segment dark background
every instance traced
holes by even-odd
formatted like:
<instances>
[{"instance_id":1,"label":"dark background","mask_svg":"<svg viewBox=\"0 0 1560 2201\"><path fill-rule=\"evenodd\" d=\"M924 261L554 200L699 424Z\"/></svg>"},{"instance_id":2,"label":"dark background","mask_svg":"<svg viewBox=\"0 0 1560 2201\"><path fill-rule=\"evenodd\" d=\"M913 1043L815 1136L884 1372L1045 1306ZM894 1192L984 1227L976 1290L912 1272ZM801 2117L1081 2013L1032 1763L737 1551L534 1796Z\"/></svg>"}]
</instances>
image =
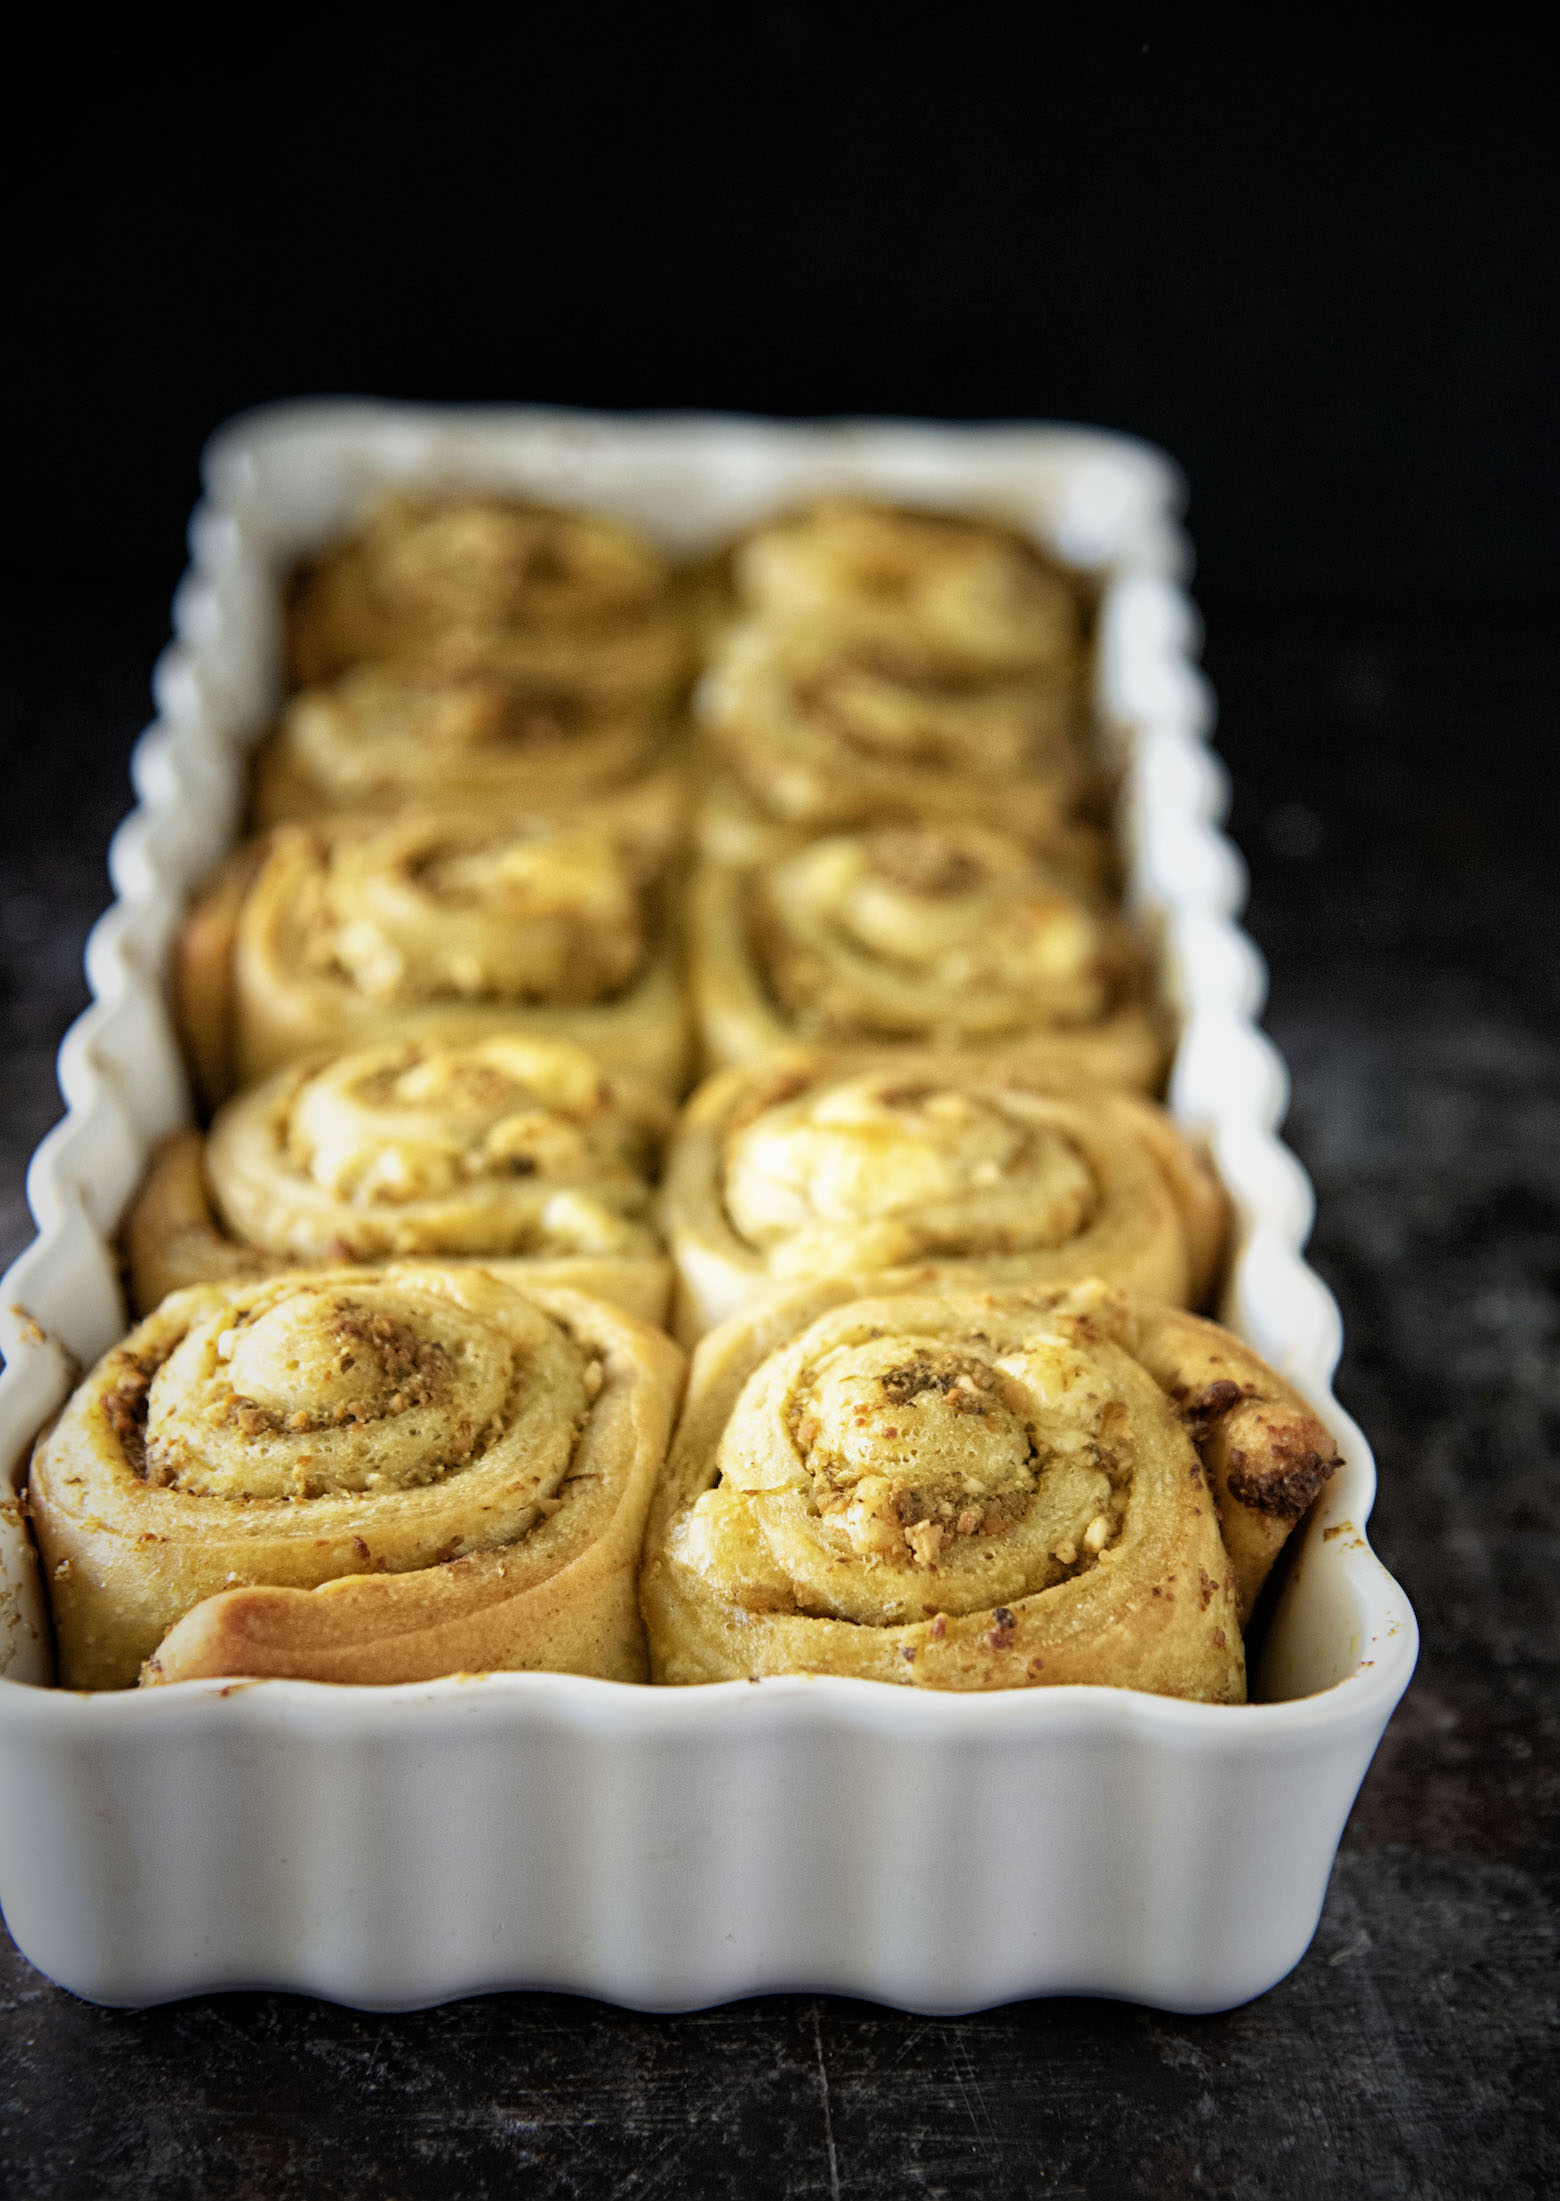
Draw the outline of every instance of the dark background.
<instances>
[{"instance_id":1,"label":"dark background","mask_svg":"<svg viewBox=\"0 0 1560 2201\"><path fill-rule=\"evenodd\" d=\"M203 436L243 405L324 390L460 399L1086 419L1160 440L1186 467L1235 834L1253 872L1249 923L1274 973L1268 1022L1295 1076L1288 1132L1319 1191L1313 1256L1345 1314L1339 1394L1374 1440L1383 1477L1371 1535L1421 1614L1422 1664L1350 1819L1316 1942L1292 1978L1244 2010L1204 2021L1067 2001L931 2024L832 1998L782 1998L669 2020L521 1994L381 2020L275 1995L217 1997L139 2016L88 2009L0 1944L0 2191L24 2196L367 2197L658 2194L905 2196L1529 2197L1560 2191L1553 2095L1560 1917L1560 943L1554 790L1560 645L1555 73L1527 18L1136 9L944 11L935 37L889 9L603 10L570 13L389 22L367 10L212 17L238 54L189 73L201 33L60 17L15 71L13 140L34 126L11 198L13 343L0 720L8 756L0 851L0 1261L25 1243L24 1157L58 1112L52 1051L85 997L79 965L177 571Z\"/></svg>"},{"instance_id":2,"label":"dark background","mask_svg":"<svg viewBox=\"0 0 1560 2201\"><path fill-rule=\"evenodd\" d=\"M517 10L496 37L472 10L227 14L235 55L190 79L191 40L131 14L78 39L66 17L19 74L16 124L45 121L15 194L25 385L12 456L6 550L24 570L175 575L200 441L227 414L273 397L321 392L807 413L870 412L1089 420L1160 440L1188 469L1208 590L1529 596L1558 589L1556 67L1540 41L1543 12L1274 9L964 7L923 22L898 7L770 6L623 9Z\"/></svg>"}]
</instances>

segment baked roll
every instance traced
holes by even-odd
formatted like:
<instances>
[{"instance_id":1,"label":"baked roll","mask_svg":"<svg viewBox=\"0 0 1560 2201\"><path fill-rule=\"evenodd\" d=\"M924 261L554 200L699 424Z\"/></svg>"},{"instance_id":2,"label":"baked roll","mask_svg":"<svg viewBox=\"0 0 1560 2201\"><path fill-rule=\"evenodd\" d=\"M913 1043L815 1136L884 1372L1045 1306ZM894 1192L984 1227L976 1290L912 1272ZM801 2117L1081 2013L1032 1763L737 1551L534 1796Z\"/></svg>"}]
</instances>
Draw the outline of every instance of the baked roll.
<instances>
[{"instance_id":1,"label":"baked roll","mask_svg":"<svg viewBox=\"0 0 1560 2201\"><path fill-rule=\"evenodd\" d=\"M369 513L354 532L299 569L287 605L287 658L293 685L306 687L332 679L353 666L418 651L458 628L542 638L542 662L556 665L559 642L573 638L572 660L664 610L671 578L666 561L638 532L605 515L570 511L489 493L390 497Z\"/></svg>"},{"instance_id":2,"label":"baked roll","mask_svg":"<svg viewBox=\"0 0 1560 2201\"><path fill-rule=\"evenodd\" d=\"M162 1142L125 1226L132 1301L144 1316L170 1292L193 1284L263 1276L285 1268L451 1256L481 1259L506 1274L571 1284L656 1323L664 1320L670 1272L651 1219L652 1183L673 1112L664 1095L628 1076L609 1080L585 1049L565 1041L508 1033L459 1046L418 1040L303 1061L239 1095L219 1110L208 1139L184 1130Z\"/></svg>"},{"instance_id":3,"label":"baked roll","mask_svg":"<svg viewBox=\"0 0 1560 2201\"><path fill-rule=\"evenodd\" d=\"M666 880L680 829L680 789L670 774L594 805L490 825L426 812L394 820L283 825L228 859L198 895L174 943L175 1005L185 1042L208 1102L305 1055L393 1039L468 1040L515 1028L574 1040L621 1068L676 1091L686 1071L686 1019L666 901Z\"/></svg>"},{"instance_id":4,"label":"baked roll","mask_svg":"<svg viewBox=\"0 0 1560 2201\"><path fill-rule=\"evenodd\" d=\"M491 816L524 813L608 791L648 769L668 743L670 709L685 668L683 636L670 620L631 654L614 642L579 662L538 663L535 646L457 632L418 657L366 664L296 696L254 759L252 816L257 827L334 812L392 812L419 805Z\"/></svg>"},{"instance_id":5,"label":"baked roll","mask_svg":"<svg viewBox=\"0 0 1560 2201\"><path fill-rule=\"evenodd\" d=\"M224 1674L390 1684L464 1671L537 1668L642 1680L646 1661L634 1587L646 1509L678 1399L682 1356L665 1338L619 1310L567 1290L519 1288L480 1269L411 1264L380 1271L323 1271L176 1293L92 1370L33 1454L30 1503L48 1581L63 1685L95 1690Z\"/></svg>"},{"instance_id":6,"label":"baked roll","mask_svg":"<svg viewBox=\"0 0 1560 2201\"><path fill-rule=\"evenodd\" d=\"M1227 1226L1225 1197L1203 1156L1160 1108L1132 1094L1062 1079L1055 1073L946 1057L872 1058L793 1049L718 1073L696 1091L681 1116L668 1163L663 1216L677 1271L675 1326L685 1343L789 1281L935 1262L947 1283L1039 1284L1091 1277L1173 1304L1200 1304L1214 1284Z\"/></svg>"},{"instance_id":7,"label":"baked roll","mask_svg":"<svg viewBox=\"0 0 1560 2201\"><path fill-rule=\"evenodd\" d=\"M1164 1036L1150 1003L1146 952L1126 923L1007 835L970 826L879 829L825 837L765 865L705 864L696 891L691 944L696 1001L707 1062L744 1061L789 1041L1026 1053L1102 1082L1152 1089L1164 1064Z\"/></svg>"},{"instance_id":8,"label":"baked roll","mask_svg":"<svg viewBox=\"0 0 1560 2201\"><path fill-rule=\"evenodd\" d=\"M969 1690L1092 1682L1217 1703L1244 1701L1242 1619L1278 1544L1336 1464L1328 1433L1256 1355L1210 1323L1093 1285L1013 1291L929 1291L908 1271L896 1279L834 1279L801 1286L726 1323L697 1348L686 1407L651 1514L641 1592L657 1680L689 1683L798 1672L843 1674L919 1687ZM1244 1539L1243 1514L1261 1523L1263 1552Z\"/></svg>"},{"instance_id":9,"label":"baked roll","mask_svg":"<svg viewBox=\"0 0 1560 2201\"><path fill-rule=\"evenodd\" d=\"M994 823L1061 860L1088 860L1087 835L1097 832L1106 797L1105 777L1090 761L1078 683L1068 676L1049 682L949 668L922 647L891 650L823 620L793 629L752 619L727 630L696 693L696 716L714 750L766 814L815 832L898 821Z\"/></svg>"},{"instance_id":10,"label":"baked roll","mask_svg":"<svg viewBox=\"0 0 1560 2201\"><path fill-rule=\"evenodd\" d=\"M858 498L832 497L755 529L732 553L733 585L738 608L772 628L801 629L820 621L894 653L983 677L1076 678L1084 625L1077 584L1016 530L992 520L879 506Z\"/></svg>"}]
</instances>

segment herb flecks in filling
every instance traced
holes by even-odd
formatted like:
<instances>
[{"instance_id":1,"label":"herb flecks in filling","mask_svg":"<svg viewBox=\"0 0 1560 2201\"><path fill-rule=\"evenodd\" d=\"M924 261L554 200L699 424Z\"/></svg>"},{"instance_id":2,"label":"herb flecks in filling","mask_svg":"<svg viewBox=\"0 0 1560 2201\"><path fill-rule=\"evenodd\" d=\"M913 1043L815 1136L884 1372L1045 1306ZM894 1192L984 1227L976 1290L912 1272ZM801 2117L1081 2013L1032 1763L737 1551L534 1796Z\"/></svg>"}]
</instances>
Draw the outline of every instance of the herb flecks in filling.
<instances>
[{"instance_id":1,"label":"herb flecks in filling","mask_svg":"<svg viewBox=\"0 0 1560 2201\"><path fill-rule=\"evenodd\" d=\"M1010 1398L1002 1374L975 1355L888 1338L841 1349L817 1370L793 1420L793 1435L809 1472L816 1511L863 1559L931 1566L951 1537L1002 1537L1021 1518L1035 1489L1035 1450L1017 1400Z\"/></svg>"}]
</instances>

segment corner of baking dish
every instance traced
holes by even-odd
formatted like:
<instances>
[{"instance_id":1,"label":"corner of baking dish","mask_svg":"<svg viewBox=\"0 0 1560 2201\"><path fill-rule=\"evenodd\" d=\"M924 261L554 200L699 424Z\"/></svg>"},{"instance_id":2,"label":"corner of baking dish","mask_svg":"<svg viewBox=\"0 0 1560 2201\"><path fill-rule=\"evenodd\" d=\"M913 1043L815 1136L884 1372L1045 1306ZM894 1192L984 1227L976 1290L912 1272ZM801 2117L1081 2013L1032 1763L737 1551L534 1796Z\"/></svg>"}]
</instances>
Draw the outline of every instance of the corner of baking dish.
<instances>
[{"instance_id":1,"label":"corner of baking dish","mask_svg":"<svg viewBox=\"0 0 1560 2201\"><path fill-rule=\"evenodd\" d=\"M1259 1749L1306 1728L1378 1734L1412 1674L1418 1639L1412 1608L1365 1538L1376 1480L1368 1444L1330 1392L1342 1338L1337 1303L1301 1255L1313 1214L1309 1179L1276 1134L1289 1095L1283 1061L1256 1025L1266 989L1262 958L1235 921L1246 895L1243 864L1221 829L1229 785L1210 746L1213 698L1195 663L1201 629L1181 582L1189 568L1179 475L1160 454L1130 439L1081 430L870 423L787 424L721 416L616 417L531 409L449 409L328 401L270 407L229 424L210 445L169 647L153 678L158 714L131 761L138 804L116 833L108 860L117 898L92 931L85 959L93 1000L61 1044L58 1075L67 1113L33 1155L26 1191L39 1234L0 1284L0 1695L9 1719L59 1721L78 1734L238 1718L323 1735L400 1731L426 1717L511 1720L518 1706L582 1733L709 1734L800 1722L912 1735L1069 1732L1228 1743ZM247 738L276 695L276 579L282 566L390 482L493 481L620 510L685 548L729 531L775 501L843 485L925 501L1002 503L1102 582L1098 693L1103 721L1128 765L1125 820L1134 907L1158 932L1182 1033L1169 1097L1176 1115L1208 1138L1238 1214L1238 1247L1223 1313L1326 1417L1344 1459L1288 1565L1257 1677L1262 1700L1237 1712L1111 1689L1036 1690L956 1699L847 1679L796 1677L664 1692L561 1675L503 1674L371 1690L288 1682L200 1684L96 1697L16 1685L49 1682L49 1631L18 1490L33 1437L126 1322L112 1236L156 1138L187 1120L189 1104L160 974L187 890L227 847L239 818Z\"/></svg>"}]
</instances>

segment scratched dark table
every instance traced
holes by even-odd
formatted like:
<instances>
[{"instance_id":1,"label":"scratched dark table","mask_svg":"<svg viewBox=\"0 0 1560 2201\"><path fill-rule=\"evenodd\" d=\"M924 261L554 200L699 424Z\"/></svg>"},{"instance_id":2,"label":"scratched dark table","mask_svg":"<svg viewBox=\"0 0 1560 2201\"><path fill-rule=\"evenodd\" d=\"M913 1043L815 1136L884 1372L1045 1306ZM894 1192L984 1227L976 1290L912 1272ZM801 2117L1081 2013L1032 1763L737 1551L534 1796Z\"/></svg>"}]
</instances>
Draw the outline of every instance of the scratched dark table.
<instances>
[{"instance_id":1,"label":"scratched dark table","mask_svg":"<svg viewBox=\"0 0 1560 2201\"><path fill-rule=\"evenodd\" d=\"M1103 2002L1034 2002L955 2021L927 2021L840 1999L773 1998L676 2018L646 2017L560 1996L503 1995L409 2016L369 2017L294 1997L245 1993L130 2015L91 2009L43 1980L6 1944L0 1958L0 2186L7 2196L378 2197L625 2194L925 2195L1520 2196L1560 2191L1560 2146L1546 2104L1557 2088L1557 1440L1560 1436L1560 923L1553 791L1560 617L1538 612L1230 605L1210 613L1209 665L1222 696L1221 746L1235 776L1234 828L1253 868L1250 925L1274 970L1269 1023L1294 1072L1290 1136L1318 1187L1314 1259L1343 1302L1347 1341L1338 1390L1375 1441L1383 1480L1372 1535L1421 1614L1423 1662L1352 1814L1315 1944L1290 1979L1245 2009L1196 2021ZM26 1154L57 1114L52 1051L85 997L79 971L84 932L106 898L103 858L165 613L152 593L79 591L26 598L0 669L5 733L0 1251L7 1260L30 1235L21 1189Z\"/></svg>"}]
</instances>

